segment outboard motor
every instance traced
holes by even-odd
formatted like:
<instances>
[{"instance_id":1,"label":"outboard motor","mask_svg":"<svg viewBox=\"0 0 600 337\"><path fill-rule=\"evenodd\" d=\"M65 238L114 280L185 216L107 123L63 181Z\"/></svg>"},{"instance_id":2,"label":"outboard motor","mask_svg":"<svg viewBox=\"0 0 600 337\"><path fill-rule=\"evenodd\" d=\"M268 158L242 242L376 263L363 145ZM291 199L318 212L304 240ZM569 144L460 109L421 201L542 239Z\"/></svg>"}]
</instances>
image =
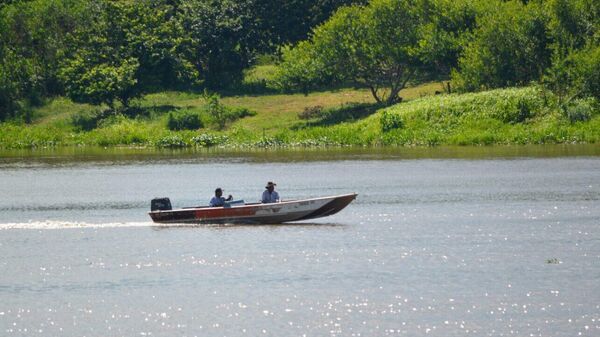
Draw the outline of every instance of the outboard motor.
<instances>
[{"instance_id":1,"label":"outboard motor","mask_svg":"<svg viewBox=\"0 0 600 337\"><path fill-rule=\"evenodd\" d=\"M170 199L166 197L162 197L164 198L155 198L151 200L151 211L164 210L172 210Z\"/></svg>"}]
</instances>

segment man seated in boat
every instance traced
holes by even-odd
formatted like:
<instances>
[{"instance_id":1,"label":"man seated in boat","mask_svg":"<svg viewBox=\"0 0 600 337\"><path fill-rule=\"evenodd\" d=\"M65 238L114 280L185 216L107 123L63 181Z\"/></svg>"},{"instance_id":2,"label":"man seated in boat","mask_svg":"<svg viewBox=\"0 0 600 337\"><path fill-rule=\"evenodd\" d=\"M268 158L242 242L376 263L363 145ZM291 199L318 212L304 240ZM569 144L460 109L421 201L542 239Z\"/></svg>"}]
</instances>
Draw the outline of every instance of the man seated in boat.
<instances>
[{"instance_id":1,"label":"man seated in boat","mask_svg":"<svg viewBox=\"0 0 600 337\"><path fill-rule=\"evenodd\" d=\"M278 192L274 191L276 184L272 182L268 182L265 188L266 188L262 195L261 202L264 203L275 203L280 202L280 198Z\"/></svg>"},{"instance_id":2,"label":"man seated in boat","mask_svg":"<svg viewBox=\"0 0 600 337\"><path fill-rule=\"evenodd\" d=\"M225 201L230 201L233 199L232 195L229 195L228 198L223 197L223 191L220 187L215 189L215 196L212 197L209 203L209 206L214 207L220 207L225 205Z\"/></svg>"}]
</instances>

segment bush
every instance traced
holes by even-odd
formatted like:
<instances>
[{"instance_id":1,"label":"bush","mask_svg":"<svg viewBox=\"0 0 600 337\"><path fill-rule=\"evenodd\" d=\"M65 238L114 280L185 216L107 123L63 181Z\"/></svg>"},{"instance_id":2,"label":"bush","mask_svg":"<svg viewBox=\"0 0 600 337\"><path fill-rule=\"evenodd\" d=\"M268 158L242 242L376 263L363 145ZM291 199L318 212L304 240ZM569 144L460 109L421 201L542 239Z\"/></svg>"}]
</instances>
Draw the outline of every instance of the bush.
<instances>
[{"instance_id":1,"label":"bush","mask_svg":"<svg viewBox=\"0 0 600 337\"><path fill-rule=\"evenodd\" d=\"M180 136L176 135L169 135L171 136L166 136L159 139L155 142L155 146L162 148L181 148L189 146Z\"/></svg>"},{"instance_id":2,"label":"bush","mask_svg":"<svg viewBox=\"0 0 600 337\"><path fill-rule=\"evenodd\" d=\"M473 40L466 44L460 57L458 69L453 72L452 77L456 88L462 91L476 91L487 89L524 85L539 79L539 75L549 66L551 53L545 23L547 19L542 7L530 1L528 6L517 0L509 2L498 2L491 11L480 15L477 19L478 28L473 32Z\"/></svg>"},{"instance_id":3,"label":"bush","mask_svg":"<svg viewBox=\"0 0 600 337\"><path fill-rule=\"evenodd\" d=\"M571 123L587 121L591 119L594 112L594 103L592 99L580 99L578 100L574 100L568 105L564 109L565 115Z\"/></svg>"},{"instance_id":4,"label":"bush","mask_svg":"<svg viewBox=\"0 0 600 337\"><path fill-rule=\"evenodd\" d=\"M531 109L527 101L522 99L520 99L517 104L517 114L515 120L514 118L514 122L520 123L525 121L526 120L531 117Z\"/></svg>"},{"instance_id":5,"label":"bush","mask_svg":"<svg viewBox=\"0 0 600 337\"><path fill-rule=\"evenodd\" d=\"M168 116L167 125L168 130L195 130L203 127L203 124L198 113L187 110L183 110L185 111L170 112Z\"/></svg>"},{"instance_id":6,"label":"bush","mask_svg":"<svg viewBox=\"0 0 600 337\"><path fill-rule=\"evenodd\" d=\"M594 97L600 100L600 47L594 47L572 52L563 59L559 59L555 61L552 67L548 69L543 79L543 83L545 87L553 92L558 98L560 103L567 102L575 98L590 97Z\"/></svg>"},{"instance_id":7,"label":"bush","mask_svg":"<svg viewBox=\"0 0 600 337\"><path fill-rule=\"evenodd\" d=\"M71 116L71 123L77 130L82 131L89 131L94 129L98 127L99 122L103 117L103 113L99 110L94 110L90 111L80 111L76 113Z\"/></svg>"},{"instance_id":8,"label":"bush","mask_svg":"<svg viewBox=\"0 0 600 337\"><path fill-rule=\"evenodd\" d=\"M203 96L206 102L206 112L210 115L217 125L219 129L223 129L227 121L226 107L220 102L220 96L217 94L212 94L205 90L205 91Z\"/></svg>"},{"instance_id":9,"label":"bush","mask_svg":"<svg viewBox=\"0 0 600 337\"><path fill-rule=\"evenodd\" d=\"M225 144L228 140L228 136L222 136L211 134L201 134L198 136L196 136L191 139L191 143L197 146L205 147L209 147L219 145Z\"/></svg>"},{"instance_id":10,"label":"bush","mask_svg":"<svg viewBox=\"0 0 600 337\"><path fill-rule=\"evenodd\" d=\"M234 121L245 117L254 116L256 115L256 112L255 112L243 107L236 107L232 108L226 108L226 113L228 122L229 121Z\"/></svg>"},{"instance_id":11,"label":"bush","mask_svg":"<svg viewBox=\"0 0 600 337\"><path fill-rule=\"evenodd\" d=\"M224 129L225 125L229 122L235 121L235 120L249 116L253 116L257 114L256 113L246 108L233 108L227 107L220 102L220 96L217 94L212 94L207 91L205 91L203 96L206 102L205 108L207 113L212 118L218 129Z\"/></svg>"},{"instance_id":12,"label":"bush","mask_svg":"<svg viewBox=\"0 0 600 337\"><path fill-rule=\"evenodd\" d=\"M514 124L524 122L532 117L535 110L540 110L543 105L540 98L537 93L533 92L531 96L521 95L523 96L517 96L513 94L513 96L507 95L504 96L501 101L495 101L495 106L490 115L506 123Z\"/></svg>"},{"instance_id":13,"label":"bush","mask_svg":"<svg viewBox=\"0 0 600 337\"><path fill-rule=\"evenodd\" d=\"M380 120L381 128L383 132L387 132L395 129L399 129L403 127L404 124L402 119L400 115L386 111L382 111L384 112L381 115Z\"/></svg>"},{"instance_id":14,"label":"bush","mask_svg":"<svg viewBox=\"0 0 600 337\"><path fill-rule=\"evenodd\" d=\"M303 120L306 120L323 116L323 106L318 105L316 106L305 107L303 111L298 114L298 117Z\"/></svg>"}]
</instances>

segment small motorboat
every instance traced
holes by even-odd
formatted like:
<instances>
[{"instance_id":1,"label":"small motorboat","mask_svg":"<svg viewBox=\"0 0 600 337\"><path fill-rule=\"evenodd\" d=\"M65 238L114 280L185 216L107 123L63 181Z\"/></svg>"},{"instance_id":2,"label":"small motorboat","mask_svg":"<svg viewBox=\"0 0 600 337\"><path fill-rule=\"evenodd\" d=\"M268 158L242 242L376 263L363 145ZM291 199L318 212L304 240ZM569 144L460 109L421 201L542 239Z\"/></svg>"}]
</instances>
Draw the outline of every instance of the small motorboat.
<instances>
[{"instance_id":1,"label":"small motorboat","mask_svg":"<svg viewBox=\"0 0 600 337\"><path fill-rule=\"evenodd\" d=\"M245 203L239 200L227 203L222 207L188 207L180 209L172 209L169 198L156 198L152 200L150 216L155 223L191 223L200 224L204 223L261 224L273 224L318 218L328 216L336 213L343 209L357 197L356 193L340 195L296 200L287 200L276 203Z\"/></svg>"}]
</instances>

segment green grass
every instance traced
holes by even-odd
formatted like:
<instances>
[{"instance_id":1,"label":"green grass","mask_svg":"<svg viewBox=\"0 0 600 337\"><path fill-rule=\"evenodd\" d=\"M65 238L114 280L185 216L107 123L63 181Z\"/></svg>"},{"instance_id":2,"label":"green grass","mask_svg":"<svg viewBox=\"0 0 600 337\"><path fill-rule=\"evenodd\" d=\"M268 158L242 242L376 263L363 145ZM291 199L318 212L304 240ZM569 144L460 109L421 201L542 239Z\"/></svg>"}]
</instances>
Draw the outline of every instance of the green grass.
<instances>
[{"instance_id":1,"label":"green grass","mask_svg":"<svg viewBox=\"0 0 600 337\"><path fill-rule=\"evenodd\" d=\"M372 140L371 145L471 145L516 144L573 143L594 143L600 141L600 117L597 112L590 121L572 123L567 120L553 102L552 97L545 97L543 92L533 87L492 90L488 92L433 96L418 99L382 110L365 121L357 123L356 128L362 123L370 128L365 128L359 141ZM397 115L402 121L402 127L385 132L374 127L385 113ZM366 140L364 133L371 133Z\"/></svg>"},{"instance_id":2,"label":"green grass","mask_svg":"<svg viewBox=\"0 0 600 337\"><path fill-rule=\"evenodd\" d=\"M596 143L600 141L600 115L594 110L589 121L571 123L556 105L553 98L534 87L504 89L478 93L443 95L432 95L442 87L437 82L402 90L404 102L382 110L372 103L373 99L367 90L344 89L315 92L308 95L296 94L280 94L232 95L223 97L221 103L231 107L244 107L256 112L255 116L246 117L229 124L223 131L217 131L204 110L204 100L200 94L184 92L164 92L147 95L140 102L146 114L133 119L117 116L109 118L97 128L88 132L78 131L71 123L72 114L100 109L89 105L75 104L65 98L58 98L33 111L34 122L30 125L0 123L0 148L32 148L66 146L123 146L190 147L218 146L235 147L314 146L410 146L570 143ZM169 131L166 125L168 113L176 110L186 110L199 113L205 126L199 130ZM308 120L302 120L298 116L304 109L319 106L320 114ZM394 123L383 127L386 120Z\"/></svg>"}]
</instances>

